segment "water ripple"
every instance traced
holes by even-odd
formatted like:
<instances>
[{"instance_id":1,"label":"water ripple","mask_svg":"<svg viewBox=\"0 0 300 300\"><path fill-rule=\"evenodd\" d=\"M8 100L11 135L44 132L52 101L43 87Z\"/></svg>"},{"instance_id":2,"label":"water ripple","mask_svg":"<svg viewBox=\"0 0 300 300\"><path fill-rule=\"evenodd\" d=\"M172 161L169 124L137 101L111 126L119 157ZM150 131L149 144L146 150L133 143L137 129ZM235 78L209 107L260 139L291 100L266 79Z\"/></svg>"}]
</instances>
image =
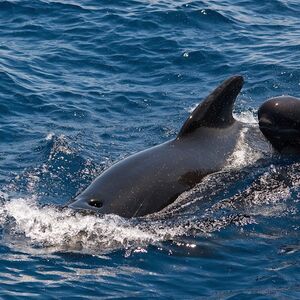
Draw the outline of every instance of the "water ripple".
<instances>
[{"instance_id":1,"label":"water ripple","mask_svg":"<svg viewBox=\"0 0 300 300\"><path fill-rule=\"evenodd\" d=\"M72 297L105 298L136 297L237 299L246 298L299 299L299 246L299 164L296 158L279 159L270 155L270 149L257 143L257 136L252 134L242 141L224 172L209 177L195 189L184 195L174 205L157 215L137 220L126 220L112 216L101 217L76 214L57 208L84 188L104 169L123 157L173 138L193 107L226 77L236 73L244 75L246 82L235 108L235 116L255 129L258 107L267 98L284 94L299 96L300 74L299 70L300 6L298 1L196 0L131 0L73 1L32 0L18 1L2 0L0 4L0 114L1 118L0 135L0 209L1 297L41 297L57 298Z\"/></svg>"}]
</instances>

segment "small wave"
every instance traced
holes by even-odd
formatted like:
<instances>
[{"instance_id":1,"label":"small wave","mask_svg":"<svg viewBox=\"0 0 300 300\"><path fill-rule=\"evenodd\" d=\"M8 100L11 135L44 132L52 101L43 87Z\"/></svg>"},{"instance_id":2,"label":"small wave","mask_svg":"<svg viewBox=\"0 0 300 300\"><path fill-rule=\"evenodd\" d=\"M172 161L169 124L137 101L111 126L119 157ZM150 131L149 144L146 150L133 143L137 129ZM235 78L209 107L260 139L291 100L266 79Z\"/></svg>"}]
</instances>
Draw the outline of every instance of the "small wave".
<instances>
[{"instance_id":1,"label":"small wave","mask_svg":"<svg viewBox=\"0 0 300 300\"><path fill-rule=\"evenodd\" d=\"M85 159L80 150L80 146L76 142L76 137L72 139L62 134L58 135L50 131L33 150L35 154L35 158L38 163L34 166L27 168L17 175L6 185L2 187L2 191L24 195L32 194L39 198L41 203L57 203L58 200L61 205L75 195L79 191L89 184L94 177L102 170L107 163L105 159L101 166L96 166L89 158Z\"/></svg>"},{"instance_id":2,"label":"small wave","mask_svg":"<svg viewBox=\"0 0 300 300\"><path fill-rule=\"evenodd\" d=\"M0 1L0 9L3 11L18 13L36 14L43 13L47 12L52 13L55 8L59 9L63 9L72 11L87 12L90 10L84 6L74 2L69 1L69 4L64 1L53 1Z\"/></svg>"}]
</instances>

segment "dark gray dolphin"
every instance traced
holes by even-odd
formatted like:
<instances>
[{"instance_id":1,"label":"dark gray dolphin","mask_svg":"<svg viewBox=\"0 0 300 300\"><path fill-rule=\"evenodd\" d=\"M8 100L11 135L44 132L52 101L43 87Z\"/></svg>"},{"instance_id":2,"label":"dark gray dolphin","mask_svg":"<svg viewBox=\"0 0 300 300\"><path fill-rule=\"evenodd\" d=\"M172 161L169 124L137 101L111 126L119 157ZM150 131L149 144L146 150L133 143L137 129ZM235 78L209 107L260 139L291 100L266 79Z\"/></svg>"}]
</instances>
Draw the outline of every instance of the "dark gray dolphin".
<instances>
[{"instance_id":1,"label":"dark gray dolphin","mask_svg":"<svg viewBox=\"0 0 300 300\"><path fill-rule=\"evenodd\" d=\"M161 210L173 202L182 193L190 189L202 180L204 176L221 170L234 150L243 125L232 117L232 111L235 100L243 85L243 77L235 76L228 79L217 88L194 110L186 121L175 139L133 155L111 166L92 182L90 186L75 198L68 206L68 208L90 210L105 214L115 214L125 217L135 217L147 215Z\"/></svg>"},{"instance_id":2,"label":"dark gray dolphin","mask_svg":"<svg viewBox=\"0 0 300 300\"><path fill-rule=\"evenodd\" d=\"M263 103L258 112L259 126L261 131L277 151L287 153L296 153L300 152L300 99L289 96L278 97L272 98Z\"/></svg>"}]
</instances>

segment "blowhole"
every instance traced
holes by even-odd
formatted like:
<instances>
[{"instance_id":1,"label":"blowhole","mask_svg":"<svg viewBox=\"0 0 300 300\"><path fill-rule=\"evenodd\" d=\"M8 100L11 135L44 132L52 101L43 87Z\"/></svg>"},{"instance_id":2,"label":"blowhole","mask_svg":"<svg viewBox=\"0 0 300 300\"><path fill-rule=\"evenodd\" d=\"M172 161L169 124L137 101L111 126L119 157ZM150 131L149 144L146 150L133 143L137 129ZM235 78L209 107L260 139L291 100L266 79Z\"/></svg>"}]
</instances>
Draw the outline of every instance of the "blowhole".
<instances>
[{"instance_id":1,"label":"blowhole","mask_svg":"<svg viewBox=\"0 0 300 300\"><path fill-rule=\"evenodd\" d=\"M97 208L101 208L103 205L104 204L100 201L96 199L90 199L88 203L89 205Z\"/></svg>"}]
</instances>

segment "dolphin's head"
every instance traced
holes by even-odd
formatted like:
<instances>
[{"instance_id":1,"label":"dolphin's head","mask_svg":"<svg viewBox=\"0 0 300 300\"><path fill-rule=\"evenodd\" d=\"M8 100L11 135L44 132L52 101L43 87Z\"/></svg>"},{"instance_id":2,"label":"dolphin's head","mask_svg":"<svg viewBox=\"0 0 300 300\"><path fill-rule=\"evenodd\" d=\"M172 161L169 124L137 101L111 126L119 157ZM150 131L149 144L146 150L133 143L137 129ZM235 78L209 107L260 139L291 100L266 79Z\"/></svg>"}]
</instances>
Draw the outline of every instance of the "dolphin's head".
<instances>
[{"instance_id":1,"label":"dolphin's head","mask_svg":"<svg viewBox=\"0 0 300 300\"><path fill-rule=\"evenodd\" d=\"M126 175L127 175L126 171L122 165L118 164L117 166L113 166L97 177L90 186L71 200L71 201L67 206L75 210L91 211L97 214L108 214L112 213L125 217L131 216L135 213L131 210L135 209L134 201L132 198L132 206L128 205L128 203L132 197L137 198L136 191L132 190L132 184Z\"/></svg>"},{"instance_id":2,"label":"dolphin's head","mask_svg":"<svg viewBox=\"0 0 300 300\"><path fill-rule=\"evenodd\" d=\"M160 151L158 147L154 149L147 150L131 156L113 165L96 178L84 191L76 196L67 206L72 209L77 210L91 211L97 214L115 214L126 218L143 216L160 210L171 202L170 198L178 192L165 186L164 181L167 173L160 170L164 170L160 160L155 162L155 158L160 153L160 158L164 161L164 151ZM155 149L158 149L158 154L156 155Z\"/></svg>"},{"instance_id":3,"label":"dolphin's head","mask_svg":"<svg viewBox=\"0 0 300 300\"><path fill-rule=\"evenodd\" d=\"M264 135L270 142L275 149L280 152L300 152L300 100L294 97L288 96L282 96L278 97L272 98L263 103L258 112L259 125L260 129Z\"/></svg>"}]
</instances>

